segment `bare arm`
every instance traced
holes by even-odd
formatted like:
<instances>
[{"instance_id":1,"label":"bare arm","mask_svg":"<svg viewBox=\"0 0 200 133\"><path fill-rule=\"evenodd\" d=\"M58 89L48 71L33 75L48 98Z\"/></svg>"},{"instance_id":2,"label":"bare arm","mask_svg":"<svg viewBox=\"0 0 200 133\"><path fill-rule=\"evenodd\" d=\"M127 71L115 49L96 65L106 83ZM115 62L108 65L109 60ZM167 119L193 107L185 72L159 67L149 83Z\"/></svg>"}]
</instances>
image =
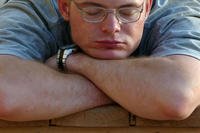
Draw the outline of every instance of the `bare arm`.
<instances>
[{"instance_id":1,"label":"bare arm","mask_svg":"<svg viewBox=\"0 0 200 133\"><path fill-rule=\"evenodd\" d=\"M13 56L1 55L0 58L0 119L16 121L40 120L44 119L48 119L62 116L70 114L90 108L110 103L111 101L88 80L82 76L75 74L63 74L52 69L48 67L43 64L31 61L27 61L19 59Z\"/></svg>"},{"instance_id":2,"label":"bare arm","mask_svg":"<svg viewBox=\"0 0 200 133\"><path fill-rule=\"evenodd\" d=\"M100 60L88 57L82 54L74 54L68 58L67 62L67 66L72 70L81 74L87 77L99 88L115 101L131 112L142 117L153 119L162 120L176 120L183 119L189 116L195 108L199 105L200 99L200 62L192 57L188 57L179 55L176 56L155 58L151 57L149 58L145 58L118 60Z\"/></svg>"}]
</instances>

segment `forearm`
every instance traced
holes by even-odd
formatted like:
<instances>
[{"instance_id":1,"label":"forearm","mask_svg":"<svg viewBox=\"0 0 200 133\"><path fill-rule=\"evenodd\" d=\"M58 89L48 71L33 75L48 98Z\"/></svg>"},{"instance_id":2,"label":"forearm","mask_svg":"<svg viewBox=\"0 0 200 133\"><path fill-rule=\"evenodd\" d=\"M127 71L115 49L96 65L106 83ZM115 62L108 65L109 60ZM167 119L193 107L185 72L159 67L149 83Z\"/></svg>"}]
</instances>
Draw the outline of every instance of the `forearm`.
<instances>
[{"instance_id":1,"label":"forearm","mask_svg":"<svg viewBox=\"0 0 200 133\"><path fill-rule=\"evenodd\" d=\"M198 87L199 82L196 83L192 85L193 79L192 76L194 73L187 72L187 70L183 67L180 66L185 64L177 63L178 62L169 58L149 58L121 60L98 60L86 57L87 56L79 56L73 55L68 61L68 65L72 70L80 73L87 77L99 88L115 101L133 113L140 116L147 118L164 120L169 119L177 119L187 117L188 113L190 114L198 104L197 99L193 101L188 99L195 97L193 93L195 88L189 88L192 86ZM198 69L197 73L200 71Z\"/></svg>"},{"instance_id":2,"label":"forearm","mask_svg":"<svg viewBox=\"0 0 200 133\"><path fill-rule=\"evenodd\" d=\"M79 75L71 74L62 74L49 68L42 64L30 61L25 61L15 58L17 57L4 56L0 56L0 90L1 94L0 101L0 108L1 119L10 120L22 121L31 120L35 120L48 119L63 116L97 106L110 103L111 101L89 81L85 78Z\"/></svg>"}]
</instances>

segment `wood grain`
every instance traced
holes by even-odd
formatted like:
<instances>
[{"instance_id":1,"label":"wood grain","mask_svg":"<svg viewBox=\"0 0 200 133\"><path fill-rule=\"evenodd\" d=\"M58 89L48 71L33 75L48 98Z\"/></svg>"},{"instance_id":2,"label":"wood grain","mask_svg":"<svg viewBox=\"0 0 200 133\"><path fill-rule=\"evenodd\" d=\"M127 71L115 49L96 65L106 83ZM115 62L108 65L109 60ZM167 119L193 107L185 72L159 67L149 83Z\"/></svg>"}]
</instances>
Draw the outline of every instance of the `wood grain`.
<instances>
[{"instance_id":1,"label":"wood grain","mask_svg":"<svg viewBox=\"0 0 200 133\"><path fill-rule=\"evenodd\" d=\"M117 105L111 105L109 106L105 106L89 110L72 115L57 119L52 120L51 123L52 125L57 126L64 126L83 127L129 127L129 113L125 110Z\"/></svg>"}]
</instances>

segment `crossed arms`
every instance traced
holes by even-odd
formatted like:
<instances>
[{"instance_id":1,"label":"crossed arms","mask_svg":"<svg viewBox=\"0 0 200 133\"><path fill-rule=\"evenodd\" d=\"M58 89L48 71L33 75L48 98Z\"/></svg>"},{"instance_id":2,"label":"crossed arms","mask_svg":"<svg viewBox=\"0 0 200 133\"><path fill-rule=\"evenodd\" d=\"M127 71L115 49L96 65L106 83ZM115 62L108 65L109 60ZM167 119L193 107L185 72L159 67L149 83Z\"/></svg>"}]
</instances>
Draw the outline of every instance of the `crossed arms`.
<instances>
[{"instance_id":1,"label":"crossed arms","mask_svg":"<svg viewBox=\"0 0 200 133\"><path fill-rule=\"evenodd\" d=\"M0 55L0 109L0 118L5 120L20 121L36 120L49 119L63 116L98 106L112 103L112 100L118 103L126 109L135 114L147 118L161 120L176 120L183 119L189 116L195 108L199 105L200 93L200 62L194 58L181 55L175 55L167 57L163 57L133 58L121 60L100 60L92 58L83 54L76 54L70 56L66 62L69 70L73 73L69 74L65 74L61 73L56 70L55 57L50 58L46 65L32 61L26 61L13 56L5 55Z\"/></svg>"}]
</instances>

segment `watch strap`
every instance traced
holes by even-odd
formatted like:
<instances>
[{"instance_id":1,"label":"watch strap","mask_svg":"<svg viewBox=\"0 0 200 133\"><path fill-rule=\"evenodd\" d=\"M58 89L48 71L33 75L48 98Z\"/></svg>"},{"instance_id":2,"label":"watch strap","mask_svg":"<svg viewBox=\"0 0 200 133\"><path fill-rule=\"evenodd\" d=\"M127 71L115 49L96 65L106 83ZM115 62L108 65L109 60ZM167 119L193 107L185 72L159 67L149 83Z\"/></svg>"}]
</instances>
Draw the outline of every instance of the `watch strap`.
<instances>
[{"instance_id":1,"label":"watch strap","mask_svg":"<svg viewBox=\"0 0 200 133\"><path fill-rule=\"evenodd\" d=\"M57 54L57 65L59 70L63 72L67 72L67 68L66 63L67 58L72 54L77 52L78 51L78 47L75 45L68 45L66 46L60 47Z\"/></svg>"}]
</instances>

